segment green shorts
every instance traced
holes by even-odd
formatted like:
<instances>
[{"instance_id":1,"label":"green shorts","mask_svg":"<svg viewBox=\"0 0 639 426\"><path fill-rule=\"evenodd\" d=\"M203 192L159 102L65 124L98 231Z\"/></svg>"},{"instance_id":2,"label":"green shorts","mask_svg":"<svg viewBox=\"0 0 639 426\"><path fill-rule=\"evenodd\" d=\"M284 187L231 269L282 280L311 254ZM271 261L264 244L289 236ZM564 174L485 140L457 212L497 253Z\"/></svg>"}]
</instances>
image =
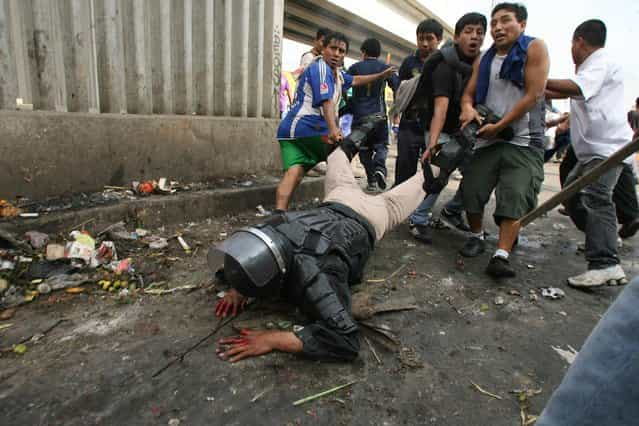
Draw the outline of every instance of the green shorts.
<instances>
[{"instance_id":1,"label":"green shorts","mask_svg":"<svg viewBox=\"0 0 639 426\"><path fill-rule=\"evenodd\" d=\"M286 139L278 139L280 145L283 169L285 171L294 166L303 166L305 170L309 170L319 163L326 160L330 146L323 142L322 136L313 136L313 137Z\"/></svg>"},{"instance_id":2,"label":"green shorts","mask_svg":"<svg viewBox=\"0 0 639 426\"><path fill-rule=\"evenodd\" d=\"M498 225L503 218L512 219L519 219L536 207L538 195L544 178L543 161L543 151L535 148L518 146L508 143L496 143L490 146L476 150L464 171L462 191L465 209L469 213L479 214L483 212L493 190L495 190L496 202L494 217Z\"/></svg>"}]
</instances>

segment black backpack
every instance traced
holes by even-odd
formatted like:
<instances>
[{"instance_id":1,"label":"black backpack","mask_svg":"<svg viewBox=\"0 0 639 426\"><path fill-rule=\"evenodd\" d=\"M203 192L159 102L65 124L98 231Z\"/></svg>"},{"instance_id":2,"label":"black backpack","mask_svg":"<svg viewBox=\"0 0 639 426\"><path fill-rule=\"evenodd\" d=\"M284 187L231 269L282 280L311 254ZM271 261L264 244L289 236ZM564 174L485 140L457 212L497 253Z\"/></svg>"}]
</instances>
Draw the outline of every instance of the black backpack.
<instances>
[{"instance_id":1,"label":"black backpack","mask_svg":"<svg viewBox=\"0 0 639 426\"><path fill-rule=\"evenodd\" d=\"M453 42L449 40L442 48L434 52L426 59L421 72L418 85L407 109L416 108L419 112L420 120L424 125L423 121L432 114L429 111L433 103L430 95L432 94L431 79L432 74L437 66L444 60L455 72L455 82L454 99L460 101L464 89L472 73L472 65L460 60L458 53Z\"/></svg>"}]
</instances>

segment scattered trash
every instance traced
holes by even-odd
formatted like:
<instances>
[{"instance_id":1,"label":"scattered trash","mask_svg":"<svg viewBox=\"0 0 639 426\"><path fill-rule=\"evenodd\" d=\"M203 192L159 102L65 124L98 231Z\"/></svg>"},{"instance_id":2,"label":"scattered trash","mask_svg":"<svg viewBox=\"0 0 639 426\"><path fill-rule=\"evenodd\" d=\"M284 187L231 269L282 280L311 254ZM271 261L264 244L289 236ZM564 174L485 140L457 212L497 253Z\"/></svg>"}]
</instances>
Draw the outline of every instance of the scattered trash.
<instances>
[{"instance_id":1,"label":"scattered trash","mask_svg":"<svg viewBox=\"0 0 639 426\"><path fill-rule=\"evenodd\" d=\"M267 210L261 205L257 205L256 210L257 210L256 217L265 217L270 215L272 213Z\"/></svg>"},{"instance_id":2,"label":"scattered trash","mask_svg":"<svg viewBox=\"0 0 639 426\"><path fill-rule=\"evenodd\" d=\"M330 389L301 399L294 402L293 405L296 406L303 404L335 392L342 389L351 386L359 381L356 380Z\"/></svg>"},{"instance_id":3,"label":"scattered trash","mask_svg":"<svg viewBox=\"0 0 639 426\"><path fill-rule=\"evenodd\" d=\"M33 258L28 257L24 256L20 256L17 258L17 262L20 263L29 263L33 262Z\"/></svg>"},{"instance_id":4,"label":"scattered trash","mask_svg":"<svg viewBox=\"0 0 639 426\"><path fill-rule=\"evenodd\" d=\"M533 269L536 267L534 266L535 265L529 264L527 266L528 269Z\"/></svg>"},{"instance_id":5,"label":"scattered trash","mask_svg":"<svg viewBox=\"0 0 639 426\"><path fill-rule=\"evenodd\" d=\"M186 253L190 253L191 252L191 248L186 242L183 238L182 236L177 236L177 239L180 245Z\"/></svg>"},{"instance_id":6,"label":"scattered trash","mask_svg":"<svg viewBox=\"0 0 639 426\"><path fill-rule=\"evenodd\" d=\"M4 329L10 328L10 327L14 325L10 323L6 324L0 324L0 331Z\"/></svg>"},{"instance_id":7,"label":"scattered trash","mask_svg":"<svg viewBox=\"0 0 639 426\"><path fill-rule=\"evenodd\" d=\"M15 207L6 200L2 199L0 199L0 217L13 217L17 216L20 212L20 209L19 209Z\"/></svg>"},{"instance_id":8,"label":"scattered trash","mask_svg":"<svg viewBox=\"0 0 639 426\"><path fill-rule=\"evenodd\" d=\"M25 232L25 236L31 246L35 249L39 249L47 245L49 241L48 235L40 232L34 231Z\"/></svg>"},{"instance_id":9,"label":"scattered trash","mask_svg":"<svg viewBox=\"0 0 639 426\"><path fill-rule=\"evenodd\" d=\"M567 312L563 311L559 311L557 312L559 315L566 316L568 315Z\"/></svg>"},{"instance_id":10,"label":"scattered trash","mask_svg":"<svg viewBox=\"0 0 639 426\"><path fill-rule=\"evenodd\" d=\"M149 248L155 250L160 250L165 248L168 247L168 243L167 239L160 237L156 236L152 236L147 239L147 240Z\"/></svg>"},{"instance_id":11,"label":"scattered trash","mask_svg":"<svg viewBox=\"0 0 639 426\"><path fill-rule=\"evenodd\" d=\"M0 260L0 270L11 270L15 269L15 263L7 260Z\"/></svg>"},{"instance_id":12,"label":"scattered trash","mask_svg":"<svg viewBox=\"0 0 639 426\"><path fill-rule=\"evenodd\" d=\"M7 320L11 319L15 315L16 309L14 308L11 308L7 309L3 310L5 311L0 312L0 320Z\"/></svg>"},{"instance_id":13,"label":"scattered trash","mask_svg":"<svg viewBox=\"0 0 639 426\"><path fill-rule=\"evenodd\" d=\"M39 217L39 213L20 213L18 216L22 218L35 218Z\"/></svg>"},{"instance_id":14,"label":"scattered trash","mask_svg":"<svg viewBox=\"0 0 639 426\"><path fill-rule=\"evenodd\" d=\"M136 228L135 231L135 235L136 233L138 237L142 238L147 236L148 234L149 236L149 231L146 230L141 228Z\"/></svg>"},{"instance_id":15,"label":"scattered trash","mask_svg":"<svg viewBox=\"0 0 639 426\"><path fill-rule=\"evenodd\" d=\"M511 289L510 291L509 289L509 294L515 296L521 296L521 292L519 290L515 289Z\"/></svg>"},{"instance_id":16,"label":"scattered trash","mask_svg":"<svg viewBox=\"0 0 639 426\"><path fill-rule=\"evenodd\" d=\"M250 187L254 185L254 182L249 180L242 182L238 185L240 186L245 187Z\"/></svg>"},{"instance_id":17,"label":"scattered trash","mask_svg":"<svg viewBox=\"0 0 639 426\"><path fill-rule=\"evenodd\" d=\"M578 353L574 348L567 344L568 350L562 349L561 347L551 346L552 349L562 358L570 365L573 363Z\"/></svg>"},{"instance_id":18,"label":"scattered trash","mask_svg":"<svg viewBox=\"0 0 639 426\"><path fill-rule=\"evenodd\" d=\"M17 354L22 355L27 352L27 346L21 343L21 344L14 345L13 352Z\"/></svg>"},{"instance_id":19,"label":"scattered trash","mask_svg":"<svg viewBox=\"0 0 639 426\"><path fill-rule=\"evenodd\" d=\"M124 273L130 273L130 274L134 272L131 262L131 258L127 258L119 261L113 261L109 263L109 267L116 275L120 275Z\"/></svg>"},{"instance_id":20,"label":"scattered trash","mask_svg":"<svg viewBox=\"0 0 639 426\"><path fill-rule=\"evenodd\" d=\"M65 248L65 256L71 259L81 259L87 264L89 264L94 253L95 249L95 240L88 234L77 231L73 231L69 234L75 240L67 244Z\"/></svg>"},{"instance_id":21,"label":"scattered trash","mask_svg":"<svg viewBox=\"0 0 639 426\"><path fill-rule=\"evenodd\" d=\"M566 226L560 223L554 223L552 226L554 230L561 231L566 229Z\"/></svg>"},{"instance_id":22,"label":"scattered trash","mask_svg":"<svg viewBox=\"0 0 639 426\"><path fill-rule=\"evenodd\" d=\"M137 194L141 195L148 195L152 193L153 193L155 187L153 181L148 181L140 183L136 182L133 182L134 189Z\"/></svg>"},{"instance_id":23,"label":"scattered trash","mask_svg":"<svg viewBox=\"0 0 639 426\"><path fill-rule=\"evenodd\" d=\"M38 293L43 294L47 294L51 292L51 287L49 284L45 283L42 283L38 285L37 288Z\"/></svg>"},{"instance_id":24,"label":"scattered trash","mask_svg":"<svg viewBox=\"0 0 639 426\"><path fill-rule=\"evenodd\" d=\"M82 287L71 287L65 289L65 292L71 294L78 294L83 292L86 290Z\"/></svg>"},{"instance_id":25,"label":"scattered trash","mask_svg":"<svg viewBox=\"0 0 639 426\"><path fill-rule=\"evenodd\" d=\"M470 382L478 392L496 399L500 400L504 399L501 396L494 394L485 390L477 384L472 381L470 381Z\"/></svg>"},{"instance_id":26,"label":"scattered trash","mask_svg":"<svg viewBox=\"0 0 639 426\"><path fill-rule=\"evenodd\" d=\"M127 230L123 221L121 221L114 224L107 228L106 233L111 239L116 240L134 241L139 239L139 235L135 232L131 232Z\"/></svg>"},{"instance_id":27,"label":"scattered trash","mask_svg":"<svg viewBox=\"0 0 639 426\"><path fill-rule=\"evenodd\" d=\"M156 192L164 194L171 194L176 192L177 190L173 188L174 184L177 184L177 182L167 182L167 179L163 177L159 179L156 188Z\"/></svg>"},{"instance_id":28,"label":"scattered trash","mask_svg":"<svg viewBox=\"0 0 639 426\"><path fill-rule=\"evenodd\" d=\"M57 244L48 244L46 248L46 252L45 256L47 260L52 261L53 261L64 258L65 256L65 247L61 245Z\"/></svg>"},{"instance_id":29,"label":"scattered trash","mask_svg":"<svg viewBox=\"0 0 639 426\"><path fill-rule=\"evenodd\" d=\"M56 275L52 276L46 280L43 284L49 285L52 291L63 289L71 287L76 287L89 281L90 279L88 274L75 273L73 274L66 274Z\"/></svg>"},{"instance_id":30,"label":"scattered trash","mask_svg":"<svg viewBox=\"0 0 639 426\"><path fill-rule=\"evenodd\" d=\"M172 418L174 419L170 419L168 423L168 426L179 426L180 422L180 420L176 418Z\"/></svg>"},{"instance_id":31,"label":"scattered trash","mask_svg":"<svg viewBox=\"0 0 639 426\"><path fill-rule=\"evenodd\" d=\"M504 298L501 296L497 296L496 298L495 296L494 303L496 305L503 305L505 302Z\"/></svg>"},{"instance_id":32,"label":"scattered trash","mask_svg":"<svg viewBox=\"0 0 639 426\"><path fill-rule=\"evenodd\" d=\"M115 260L118 260L115 244L111 241L103 241L95 252L91 259L91 266L96 267L102 264L107 264Z\"/></svg>"},{"instance_id":33,"label":"scattered trash","mask_svg":"<svg viewBox=\"0 0 639 426\"><path fill-rule=\"evenodd\" d=\"M0 278L0 294L1 294L5 291L6 291L9 286L9 284L7 280L2 278Z\"/></svg>"},{"instance_id":34,"label":"scattered trash","mask_svg":"<svg viewBox=\"0 0 639 426\"><path fill-rule=\"evenodd\" d=\"M544 297L554 299L559 299L565 297L565 293L562 289L554 287L549 287L547 288L542 288L541 291L541 295Z\"/></svg>"},{"instance_id":35,"label":"scattered trash","mask_svg":"<svg viewBox=\"0 0 639 426\"><path fill-rule=\"evenodd\" d=\"M486 312L490 310L490 308L488 304L484 303L480 305L480 311L482 312Z\"/></svg>"}]
</instances>

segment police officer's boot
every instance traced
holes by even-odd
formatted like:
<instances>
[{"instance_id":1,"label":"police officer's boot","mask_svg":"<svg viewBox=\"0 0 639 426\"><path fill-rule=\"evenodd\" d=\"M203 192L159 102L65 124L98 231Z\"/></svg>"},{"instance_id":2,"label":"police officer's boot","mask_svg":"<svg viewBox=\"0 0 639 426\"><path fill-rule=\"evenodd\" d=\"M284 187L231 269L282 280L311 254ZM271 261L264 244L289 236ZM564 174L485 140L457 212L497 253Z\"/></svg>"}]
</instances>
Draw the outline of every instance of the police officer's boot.
<instances>
[{"instance_id":1,"label":"police officer's boot","mask_svg":"<svg viewBox=\"0 0 639 426\"><path fill-rule=\"evenodd\" d=\"M354 125L350 134L340 142L340 147L346 154L349 160L352 161L353 157L357 154L362 146L366 146L370 138L369 138L372 133L377 127L377 126L386 121L386 116L379 114L372 114L362 118Z\"/></svg>"}]
</instances>

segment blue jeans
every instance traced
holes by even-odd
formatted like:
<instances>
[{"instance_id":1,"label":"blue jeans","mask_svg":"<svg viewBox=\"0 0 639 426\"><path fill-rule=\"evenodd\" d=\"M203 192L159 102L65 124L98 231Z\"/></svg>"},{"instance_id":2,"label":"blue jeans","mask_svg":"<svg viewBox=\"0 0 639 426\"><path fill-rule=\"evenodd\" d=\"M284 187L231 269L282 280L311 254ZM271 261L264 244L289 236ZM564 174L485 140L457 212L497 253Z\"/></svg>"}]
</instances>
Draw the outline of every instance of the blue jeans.
<instances>
[{"instance_id":1,"label":"blue jeans","mask_svg":"<svg viewBox=\"0 0 639 426\"><path fill-rule=\"evenodd\" d=\"M375 172L380 171L386 178L387 172L386 162L388 150L387 144L388 142L388 125L386 121L379 124L369 137L369 139L366 144L367 145L360 148L359 157L362 164L366 172L368 184L376 183Z\"/></svg>"},{"instance_id":2,"label":"blue jeans","mask_svg":"<svg viewBox=\"0 0 639 426\"><path fill-rule=\"evenodd\" d=\"M436 194L428 194L413 213L410 216L410 221L417 225L427 226L429 222L429 214L434 206L441 192ZM449 212L461 215L464 210L461 192L461 185L454 196L444 207ZM441 133L438 140L438 144L446 143L450 140L451 136L445 133ZM427 130L426 135L426 140L429 141L429 133Z\"/></svg>"},{"instance_id":3,"label":"blue jeans","mask_svg":"<svg viewBox=\"0 0 639 426\"><path fill-rule=\"evenodd\" d=\"M575 360L566 373L560 385L554 392L536 423L537 426L601 426L623 426L636 424L639 417L639 352L639 340L636 333L639 327L639 278L635 278L622 292L606 312L584 343Z\"/></svg>"}]
</instances>

